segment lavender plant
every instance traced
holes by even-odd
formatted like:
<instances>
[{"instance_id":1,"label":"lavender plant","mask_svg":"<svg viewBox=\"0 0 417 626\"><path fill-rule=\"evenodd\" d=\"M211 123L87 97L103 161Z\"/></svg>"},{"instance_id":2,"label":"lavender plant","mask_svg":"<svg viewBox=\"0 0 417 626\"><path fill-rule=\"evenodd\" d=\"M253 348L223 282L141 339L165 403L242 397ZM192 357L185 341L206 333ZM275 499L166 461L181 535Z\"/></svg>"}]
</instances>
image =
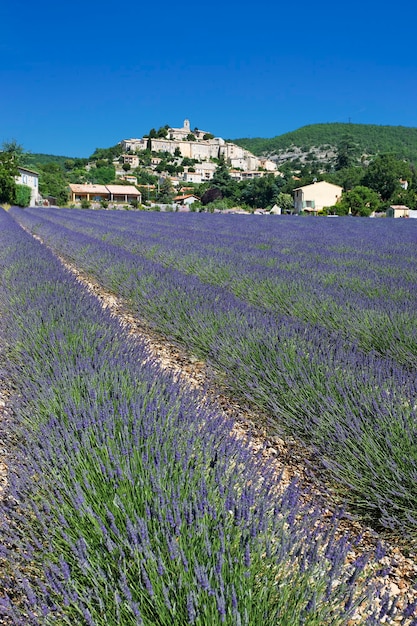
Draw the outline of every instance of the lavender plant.
<instances>
[{"instance_id":1,"label":"lavender plant","mask_svg":"<svg viewBox=\"0 0 417 626\"><path fill-rule=\"evenodd\" d=\"M18 391L13 421L1 427L14 433L9 492L1 504L2 557L8 565L1 572L3 589L14 589L15 597L5 593L0 602L0 616L14 624L223 624L346 624L351 618L362 624L375 624L401 613L374 585L369 560L376 566L382 554L365 554L351 563L352 538L338 535L338 518L323 523L320 508L302 501L295 483L286 488L230 432L231 424L207 406L198 394L156 367L143 344L130 338L120 325L57 261L49 251L22 231L6 213L0 211L0 305L1 309L0 356L2 370ZM412 605L404 612L404 623L411 623Z\"/></svg>"},{"instance_id":2,"label":"lavender plant","mask_svg":"<svg viewBox=\"0 0 417 626\"><path fill-rule=\"evenodd\" d=\"M231 389L267 411L273 418L275 428L291 432L314 447L344 497L372 523L413 533L416 525L416 499L414 486L417 467L415 440L416 390L412 367L413 358L403 349L405 342L389 340L389 349L372 349L372 341L364 350L363 337L348 337L345 328L333 329L317 321L317 313L308 325L295 316L280 314L265 305L265 299L255 304L235 295L227 280L222 286L203 283L197 275L185 273L137 253L143 239L162 242L171 236L172 216L156 216L157 225L146 215L145 223L154 229L141 238L139 228L145 224L141 215L134 231L134 215L129 221L135 253L129 251L118 214L110 217L105 237L99 226L96 237L62 225L61 212L48 212L45 220L41 211L18 212L19 219L41 233L54 248L100 281L103 286L127 298L131 306L173 340L181 341L220 370ZM298 251L304 246L308 255L320 258L320 269L327 261L316 247L329 238L313 229L313 241L306 240L305 226L292 221ZM333 237L331 243L349 259L359 227L348 226L347 235L340 234L337 243ZM371 246L375 233L371 230L367 239L362 231L359 257L376 256L380 238ZM403 242L390 238L386 256L391 260L392 250L409 249L413 231L403 230ZM215 235L232 249L233 239L230 226L225 226ZM186 225L190 232L189 249L195 250L192 235L201 225L196 215ZM250 248L251 231L243 230L234 248ZM81 217L75 212L75 222L92 224L96 212ZM263 236L263 246L283 246L286 240L276 242ZM255 275L247 272L245 285L256 284ZM392 273L398 274L399 269L396 257L392 264ZM399 352L405 357L399 363L392 355ZM351 282L360 283L358 275L351 272ZM114 220L119 222L112 237L110 229ZM371 273L386 272L374 264ZM399 332L396 324L390 334L395 338ZM415 270L410 267L407 280L413 278ZM208 233L205 220L201 231ZM345 259L346 277L350 267ZM412 346L412 337L407 330L406 334ZM109 213L99 213L105 220ZM361 310L366 317L367 309L363 306Z\"/></svg>"}]
</instances>

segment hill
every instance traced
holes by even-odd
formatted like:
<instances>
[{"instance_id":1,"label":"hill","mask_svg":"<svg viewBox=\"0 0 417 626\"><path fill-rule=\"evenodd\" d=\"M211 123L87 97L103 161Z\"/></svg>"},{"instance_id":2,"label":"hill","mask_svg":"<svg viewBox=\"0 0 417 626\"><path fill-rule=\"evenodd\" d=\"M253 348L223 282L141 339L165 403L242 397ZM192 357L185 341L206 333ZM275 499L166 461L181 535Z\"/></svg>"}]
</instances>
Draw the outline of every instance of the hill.
<instances>
[{"instance_id":1,"label":"hill","mask_svg":"<svg viewBox=\"0 0 417 626\"><path fill-rule=\"evenodd\" d=\"M295 157L299 151L318 149L324 152L329 151L334 151L338 144L348 136L350 141L357 144L362 154L371 155L388 152L393 153L396 157L406 159L417 164L417 128L398 126L384 126L365 124L337 123L323 123L304 126L297 130L271 138L243 138L230 140L257 155L276 156L278 161L288 160L293 152Z\"/></svg>"},{"instance_id":2,"label":"hill","mask_svg":"<svg viewBox=\"0 0 417 626\"><path fill-rule=\"evenodd\" d=\"M20 164L24 167L35 170L41 166L53 162L58 164L63 167L66 160L71 160L70 157L39 153L29 153L29 152L21 155L19 159Z\"/></svg>"}]
</instances>

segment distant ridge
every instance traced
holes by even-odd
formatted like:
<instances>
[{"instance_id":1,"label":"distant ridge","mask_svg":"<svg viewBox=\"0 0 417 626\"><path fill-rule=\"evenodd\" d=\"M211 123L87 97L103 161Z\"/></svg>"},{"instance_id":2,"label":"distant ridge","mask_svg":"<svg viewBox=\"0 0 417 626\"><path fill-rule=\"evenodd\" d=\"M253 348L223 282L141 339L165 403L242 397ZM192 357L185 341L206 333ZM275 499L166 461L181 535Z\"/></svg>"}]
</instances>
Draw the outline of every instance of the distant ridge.
<instances>
[{"instance_id":1,"label":"distant ridge","mask_svg":"<svg viewBox=\"0 0 417 626\"><path fill-rule=\"evenodd\" d=\"M417 128L400 126L384 126L368 124L338 123L324 123L308 125L297 130L270 138L243 138L230 140L238 145L244 147L257 156L264 155L278 155L294 147L309 149L316 147L328 146L334 148L347 136L358 145L362 153L370 155L386 152L392 153L399 158L403 158L417 164Z\"/></svg>"},{"instance_id":2,"label":"distant ridge","mask_svg":"<svg viewBox=\"0 0 417 626\"><path fill-rule=\"evenodd\" d=\"M340 123L323 123L307 125L287 133L270 138L248 138L226 139L236 144L243 147L257 156L278 156L291 151L292 147L306 152L314 148L323 148L329 152L335 149L340 142L347 137L353 143L357 144L362 154L373 155L380 153L393 153L397 158L406 159L417 166L417 127L389 126L366 124ZM87 159L79 157L71 157L39 153L26 153L22 155L21 162L23 166L35 168L46 163L54 162L63 167L66 160Z\"/></svg>"}]
</instances>

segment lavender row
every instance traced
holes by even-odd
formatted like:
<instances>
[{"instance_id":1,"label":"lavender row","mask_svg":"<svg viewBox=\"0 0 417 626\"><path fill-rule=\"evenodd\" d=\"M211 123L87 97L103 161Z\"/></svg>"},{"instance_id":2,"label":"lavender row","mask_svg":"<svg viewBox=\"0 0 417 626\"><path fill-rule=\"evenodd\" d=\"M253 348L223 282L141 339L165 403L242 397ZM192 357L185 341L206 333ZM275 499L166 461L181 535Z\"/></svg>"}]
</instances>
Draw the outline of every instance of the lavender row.
<instances>
[{"instance_id":1,"label":"lavender row","mask_svg":"<svg viewBox=\"0 0 417 626\"><path fill-rule=\"evenodd\" d=\"M0 212L0 305L2 318L0 350L1 368L17 390L13 422L2 425L5 433L13 431L14 456L10 463L10 489L1 506L1 559L6 565L1 572L1 588L13 590L0 599L0 616L14 625L58 624L103 625L306 623L310 625L345 624L351 618L362 624L379 624L381 619L398 618L412 625L412 605L401 614L387 596L380 595L368 573L385 574L377 569L382 553L379 546L375 555L364 554L351 564L349 537L337 538L337 515L332 523L322 524L320 509L301 504L295 484L286 488L230 434L230 424L202 403L202 399L182 383L159 371L142 344L132 340L114 319L61 267L49 251L25 234L4 212Z\"/></svg>"},{"instance_id":2,"label":"lavender row","mask_svg":"<svg viewBox=\"0 0 417 626\"><path fill-rule=\"evenodd\" d=\"M242 395L271 415L274 429L294 434L315 448L318 459L342 496L370 522L393 529L414 533L417 523L417 499L414 486L417 474L417 456L415 444L417 434L416 405L417 389L413 372L374 352L365 352L342 333L330 332L319 325L304 325L299 320L274 314L244 302L225 288L202 283L198 279L109 243L42 219L40 215L22 211L16 214L20 220L41 234L56 251L70 259L84 271L95 276L103 286L127 298L132 308L158 327L169 338L183 342L198 355L209 360L221 373L235 394Z\"/></svg>"},{"instance_id":3,"label":"lavender row","mask_svg":"<svg viewBox=\"0 0 417 626\"><path fill-rule=\"evenodd\" d=\"M131 214L100 212L100 219L95 211L58 211L48 210L42 217L113 244L196 276L204 282L223 286L242 299L277 314L288 314L307 323L314 323L339 332L359 342L362 349L389 355L414 370L417 363L417 331L414 323L417 295L414 288L417 278L414 250L417 232L411 223L369 220L359 224L357 220L309 220L272 218L267 222L254 216L244 220L236 216Z\"/></svg>"}]
</instances>

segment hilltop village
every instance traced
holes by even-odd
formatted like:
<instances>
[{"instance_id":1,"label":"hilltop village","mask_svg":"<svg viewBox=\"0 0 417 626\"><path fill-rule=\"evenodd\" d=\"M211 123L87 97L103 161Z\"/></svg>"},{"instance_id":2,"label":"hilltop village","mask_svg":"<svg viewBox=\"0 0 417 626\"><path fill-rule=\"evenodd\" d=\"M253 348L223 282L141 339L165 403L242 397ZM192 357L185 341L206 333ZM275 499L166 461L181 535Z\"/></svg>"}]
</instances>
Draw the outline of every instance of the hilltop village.
<instances>
[{"instance_id":1,"label":"hilltop village","mask_svg":"<svg viewBox=\"0 0 417 626\"><path fill-rule=\"evenodd\" d=\"M141 151L149 150L153 153L167 153L175 157L195 161L184 168L181 178L184 182L201 183L212 179L219 159L226 161L230 168L229 172L232 179L239 180L250 178L261 177L268 173L278 174L276 163L266 158L257 157L247 150L210 133L196 128L191 130L190 121L185 118L183 128L177 128L165 127L157 133L165 136L152 136L152 132L147 136L140 139L125 139L120 143L124 151L123 162L129 164L132 169L139 166L139 155ZM153 165L158 165L158 157L153 159Z\"/></svg>"}]
</instances>

